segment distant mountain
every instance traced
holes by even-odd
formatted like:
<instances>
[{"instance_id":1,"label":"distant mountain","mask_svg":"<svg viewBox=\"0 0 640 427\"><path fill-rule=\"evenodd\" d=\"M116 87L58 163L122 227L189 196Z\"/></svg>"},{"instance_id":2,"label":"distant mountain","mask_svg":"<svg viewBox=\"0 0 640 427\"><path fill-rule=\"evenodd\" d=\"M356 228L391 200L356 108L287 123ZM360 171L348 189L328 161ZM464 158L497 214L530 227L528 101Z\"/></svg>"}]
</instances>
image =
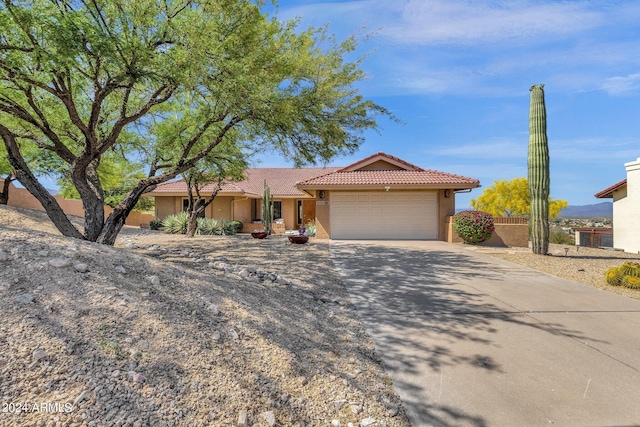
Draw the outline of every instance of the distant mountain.
<instances>
[{"instance_id":1,"label":"distant mountain","mask_svg":"<svg viewBox=\"0 0 640 427\"><path fill-rule=\"evenodd\" d=\"M603 202L595 204L579 206L569 206L561 211L559 214L559 217L569 217L573 218L582 217L613 217L613 204L610 202Z\"/></svg>"},{"instance_id":2,"label":"distant mountain","mask_svg":"<svg viewBox=\"0 0 640 427\"><path fill-rule=\"evenodd\" d=\"M561 217L577 218L584 217L613 217L613 204L610 202L603 202L595 204L579 206L569 206L561 211L558 216ZM466 210L472 210L472 208L465 208L461 209L456 209L456 213Z\"/></svg>"}]
</instances>

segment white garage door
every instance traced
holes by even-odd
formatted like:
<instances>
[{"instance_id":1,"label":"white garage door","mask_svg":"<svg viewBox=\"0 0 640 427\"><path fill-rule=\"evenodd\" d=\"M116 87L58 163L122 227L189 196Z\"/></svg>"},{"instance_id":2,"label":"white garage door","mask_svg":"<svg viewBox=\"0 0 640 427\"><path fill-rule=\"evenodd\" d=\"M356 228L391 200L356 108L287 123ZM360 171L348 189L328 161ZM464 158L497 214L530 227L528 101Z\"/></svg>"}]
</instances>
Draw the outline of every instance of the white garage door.
<instances>
[{"instance_id":1,"label":"white garage door","mask_svg":"<svg viewBox=\"0 0 640 427\"><path fill-rule=\"evenodd\" d=\"M437 191L432 192L332 192L330 198L330 207L331 239L438 239Z\"/></svg>"}]
</instances>

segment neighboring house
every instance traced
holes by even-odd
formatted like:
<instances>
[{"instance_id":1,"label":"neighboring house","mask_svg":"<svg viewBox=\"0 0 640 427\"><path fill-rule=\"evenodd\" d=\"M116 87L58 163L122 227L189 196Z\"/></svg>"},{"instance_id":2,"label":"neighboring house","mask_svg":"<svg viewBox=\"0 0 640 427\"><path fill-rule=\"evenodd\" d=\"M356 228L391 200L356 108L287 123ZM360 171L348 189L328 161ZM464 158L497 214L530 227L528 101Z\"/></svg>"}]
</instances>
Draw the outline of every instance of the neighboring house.
<instances>
[{"instance_id":1,"label":"neighboring house","mask_svg":"<svg viewBox=\"0 0 640 427\"><path fill-rule=\"evenodd\" d=\"M225 185L207 211L206 216L210 218L223 218L241 221L245 226L244 231L260 228L262 190L265 179L275 200L275 217L281 226L277 231L281 232L287 229L295 229L311 220L316 220L317 238L350 239L428 239L447 240L445 218L455 214L455 192L479 187L479 180L432 170L426 170L395 157L384 153L377 153L344 168L254 168L246 170L246 180ZM156 217L162 219L168 215L177 213L186 207L187 189L183 180L159 185L153 192L145 195L156 197ZM201 193L205 196L211 194L212 188L205 187Z\"/></svg>"},{"instance_id":2,"label":"neighboring house","mask_svg":"<svg viewBox=\"0 0 640 427\"><path fill-rule=\"evenodd\" d=\"M613 198L613 247L617 249L621 249L627 252L640 253L640 222L638 219L638 212L640 212L640 157L636 161L625 163L627 178L596 194L595 197L600 198Z\"/></svg>"}]
</instances>

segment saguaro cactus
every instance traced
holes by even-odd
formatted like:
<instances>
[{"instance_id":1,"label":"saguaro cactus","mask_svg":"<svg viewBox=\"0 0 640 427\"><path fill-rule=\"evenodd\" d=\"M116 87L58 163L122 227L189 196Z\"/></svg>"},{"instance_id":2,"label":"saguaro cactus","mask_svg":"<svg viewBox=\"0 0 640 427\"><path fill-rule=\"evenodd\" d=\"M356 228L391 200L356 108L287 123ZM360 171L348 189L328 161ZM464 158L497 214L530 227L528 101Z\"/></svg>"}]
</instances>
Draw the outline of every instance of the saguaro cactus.
<instances>
[{"instance_id":1,"label":"saguaro cactus","mask_svg":"<svg viewBox=\"0 0 640 427\"><path fill-rule=\"evenodd\" d=\"M264 226L265 231L267 231L269 235L272 234L273 210L273 198L270 194L270 189L265 180L264 182L264 186L262 202L262 222Z\"/></svg>"},{"instance_id":2,"label":"saguaro cactus","mask_svg":"<svg viewBox=\"0 0 640 427\"><path fill-rule=\"evenodd\" d=\"M528 148L528 181L530 196L530 222L532 249L534 253L546 255L548 251L549 241L549 189L550 185L548 141L546 130L546 113L543 84L539 85L533 85L530 89L531 94L530 99L529 128L530 134Z\"/></svg>"}]
</instances>

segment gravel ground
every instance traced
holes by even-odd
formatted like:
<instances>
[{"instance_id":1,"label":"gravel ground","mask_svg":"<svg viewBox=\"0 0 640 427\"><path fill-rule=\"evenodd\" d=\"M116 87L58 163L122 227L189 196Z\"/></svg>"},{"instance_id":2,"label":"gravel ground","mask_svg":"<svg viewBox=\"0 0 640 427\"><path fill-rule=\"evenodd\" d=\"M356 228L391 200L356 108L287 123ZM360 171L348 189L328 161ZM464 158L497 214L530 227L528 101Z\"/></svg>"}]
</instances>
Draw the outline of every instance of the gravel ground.
<instances>
[{"instance_id":1,"label":"gravel ground","mask_svg":"<svg viewBox=\"0 0 640 427\"><path fill-rule=\"evenodd\" d=\"M247 236L186 238L126 227L113 248L61 237L42 212L0 206L0 426L9 426L359 426L409 426L409 422L397 395L331 261L328 243L316 239L307 245L292 245L279 236L260 241ZM527 249L507 249L463 246L534 269L639 299L640 292L605 284L604 271L629 259L639 261L639 255L551 244L551 256L536 256Z\"/></svg>"},{"instance_id":2,"label":"gravel ground","mask_svg":"<svg viewBox=\"0 0 640 427\"><path fill-rule=\"evenodd\" d=\"M618 266L627 261L633 261L640 262L640 255L616 251L556 244L550 244L548 256L534 255L529 248L493 248L478 246L460 245L466 249L478 251L536 270L594 287L626 296L632 298L640 299L640 290L636 290L608 285L604 278L605 273L608 268Z\"/></svg>"},{"instance_id":3,"label":"gravel ground","mask_svg":"<svg viewBox=\"0 0 640 427\"><path fill-rule=\"evenodd\" d=\"M0 206L0 426L406 426L410 425L400 401L332 263L327 243L318 240L306 245L291 245L285 238L275 236L262 241L247 236L183 238L145 230L126 228L112 248L55 235L43 213Z\"/></svg>"}]
</instances>

